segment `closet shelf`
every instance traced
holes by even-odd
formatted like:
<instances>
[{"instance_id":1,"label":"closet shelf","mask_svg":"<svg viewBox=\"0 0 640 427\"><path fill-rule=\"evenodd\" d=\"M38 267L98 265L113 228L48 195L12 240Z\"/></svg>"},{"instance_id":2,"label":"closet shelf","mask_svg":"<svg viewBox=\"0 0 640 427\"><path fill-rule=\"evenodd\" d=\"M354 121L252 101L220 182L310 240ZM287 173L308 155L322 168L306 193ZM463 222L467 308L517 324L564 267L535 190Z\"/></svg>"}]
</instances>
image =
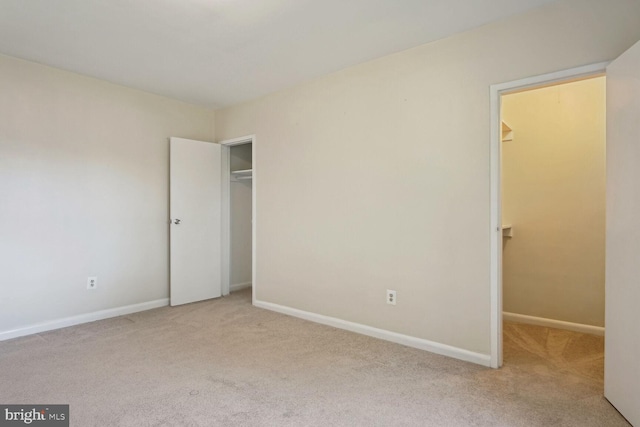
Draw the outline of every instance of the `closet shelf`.
<instances>
[{"instance_id":1,"label":"closet shelf","mask_svg":"<svg viewBox=\"0 0 640 427\"><path fill-rule=\"evenodd\" d=\"M502 138L501 136L502 142L510 141L513 141L513 131L503 120L501 123L501 130Z\"/></svg>"},{"instance_id":2,"label":"closet shelf","mask_svg":"<svg viewBox=\"0 0 640 427\"><path fill-rule=\"evenodd\" d=\"M252 179L252 169L245 169L247 170L242 170L232 171L231 174L232 179L236 181L243 180L248 180Z\"/></svg>"}]
</instances>

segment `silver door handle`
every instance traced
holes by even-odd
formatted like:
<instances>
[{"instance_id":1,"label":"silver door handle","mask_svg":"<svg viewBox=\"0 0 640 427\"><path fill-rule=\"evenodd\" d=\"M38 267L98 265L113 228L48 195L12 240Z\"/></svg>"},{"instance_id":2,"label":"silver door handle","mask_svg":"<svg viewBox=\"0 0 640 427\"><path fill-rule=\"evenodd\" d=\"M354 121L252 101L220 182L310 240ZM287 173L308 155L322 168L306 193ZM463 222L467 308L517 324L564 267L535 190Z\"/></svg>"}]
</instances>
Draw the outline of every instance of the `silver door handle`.
<instances>
[{"instance_id":1,"label":"silver door handle","mask_svg":"<svg viewBox=\"0 0 640 427\"><path fill-rule=\"evenodd\" d=\"M179 219L175 219L174 222L174 224L179 225L181 220Z\"/></svg>"}]
</instances>

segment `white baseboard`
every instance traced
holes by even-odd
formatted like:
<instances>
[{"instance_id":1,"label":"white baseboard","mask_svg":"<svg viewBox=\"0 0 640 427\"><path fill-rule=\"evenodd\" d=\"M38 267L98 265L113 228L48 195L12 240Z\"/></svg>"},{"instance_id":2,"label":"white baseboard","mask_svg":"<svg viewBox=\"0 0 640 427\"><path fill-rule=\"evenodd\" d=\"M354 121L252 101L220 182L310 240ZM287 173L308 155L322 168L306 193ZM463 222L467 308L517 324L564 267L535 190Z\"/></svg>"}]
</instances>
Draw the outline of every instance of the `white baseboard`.
<instances>
[{"instance_id":1,"label":"white baseboard","mask_svg":"<svg viewBox=\"0 0 640 427\"><path fill-rule=\"evenodd\" d=\"M115 308L98 311L45 322L21 328L0 332L0 341L57 329L114 317L166 306L169 304L169 298L157 300Z\"/></svg>"},{"instance_id":2,"label":"white baseboard","mask_svg":"<svg viewBox=\"0 0 640 427\"><path fill-rule=\"evenodd\" d=\"M252 286L252 283L250 282L245 282L243 283L239 283L230 285L230 292L233 292L248 288Z\"/></svg>"},{"instance_id":3,"label":"white baseboard","mask_svg":"<svg viewBox=\"0 0 640 427\"><path fill-rule=\"evenodd\" d=\"M277 312L310 321L361 334L430 352L490 367L490 355L483 354L427 340L372 327L365 325L292 308L262 301L255 300L254 305L257 307Z\"/></svg>"},{"instance_id":4,"label":"white baseboard","mask_svg":"<svg viewBox=\"0 0 640 427\"><path fill-rule=\"evenodd\" d=\"M550 319L507 312L503 312L503 320L508 321L534 325L566 330L601 336L604 336L605 332L605 328L596 326L575 323Z\"/></svg>"}]
</instances>

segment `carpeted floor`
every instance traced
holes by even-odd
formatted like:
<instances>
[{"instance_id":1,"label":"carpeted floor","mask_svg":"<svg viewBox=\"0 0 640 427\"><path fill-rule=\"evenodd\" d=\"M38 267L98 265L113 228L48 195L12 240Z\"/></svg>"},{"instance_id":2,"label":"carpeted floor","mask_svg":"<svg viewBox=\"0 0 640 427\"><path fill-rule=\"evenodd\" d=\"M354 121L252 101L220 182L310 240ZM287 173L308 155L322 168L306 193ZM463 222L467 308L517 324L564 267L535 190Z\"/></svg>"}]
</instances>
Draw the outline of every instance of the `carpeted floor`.
<instances>
[{"instance_id":1,"label":"carpeted floor","mask_svg":"<svg viewBox=\"0 0 640 427\"><path fill-rule=\"evenodd\" d=\"M518 324L505 324L505 366L498 371L251 307L248 290L225 298L173 308L163 308L26 337L0 343L0 403L70 404L71 426L503 426L629 426L602 396L603 338Z\"/></svg>"}]
</instances>

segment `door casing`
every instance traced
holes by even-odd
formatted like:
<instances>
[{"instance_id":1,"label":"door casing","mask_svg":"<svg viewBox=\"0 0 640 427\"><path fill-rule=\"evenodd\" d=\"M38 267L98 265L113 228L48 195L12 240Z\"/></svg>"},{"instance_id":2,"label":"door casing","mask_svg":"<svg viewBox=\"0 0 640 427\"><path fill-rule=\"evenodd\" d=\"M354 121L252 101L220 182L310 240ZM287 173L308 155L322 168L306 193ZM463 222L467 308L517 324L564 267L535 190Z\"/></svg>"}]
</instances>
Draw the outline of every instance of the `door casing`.
<instances>
[{"instance_id":1,"label":"door casing","mask_svg":"<svg viewBox=\"0 0 640 427\"><path fill-rule=\"evenodd\" d=\"M503 362L502 335L503 331L502 318L502 296L502 208L501 185L501 140L500 136L501 124L501 95L534 88L569 82L595 76L600 74L604 75L609 61L593 64L556 72L493 85L490 86L491 130L491 162L491 191L490 200L491 206L490 237L491 252L490 261L490 367L495 368L501 367Z\"/></svg>"}]
</instances>

